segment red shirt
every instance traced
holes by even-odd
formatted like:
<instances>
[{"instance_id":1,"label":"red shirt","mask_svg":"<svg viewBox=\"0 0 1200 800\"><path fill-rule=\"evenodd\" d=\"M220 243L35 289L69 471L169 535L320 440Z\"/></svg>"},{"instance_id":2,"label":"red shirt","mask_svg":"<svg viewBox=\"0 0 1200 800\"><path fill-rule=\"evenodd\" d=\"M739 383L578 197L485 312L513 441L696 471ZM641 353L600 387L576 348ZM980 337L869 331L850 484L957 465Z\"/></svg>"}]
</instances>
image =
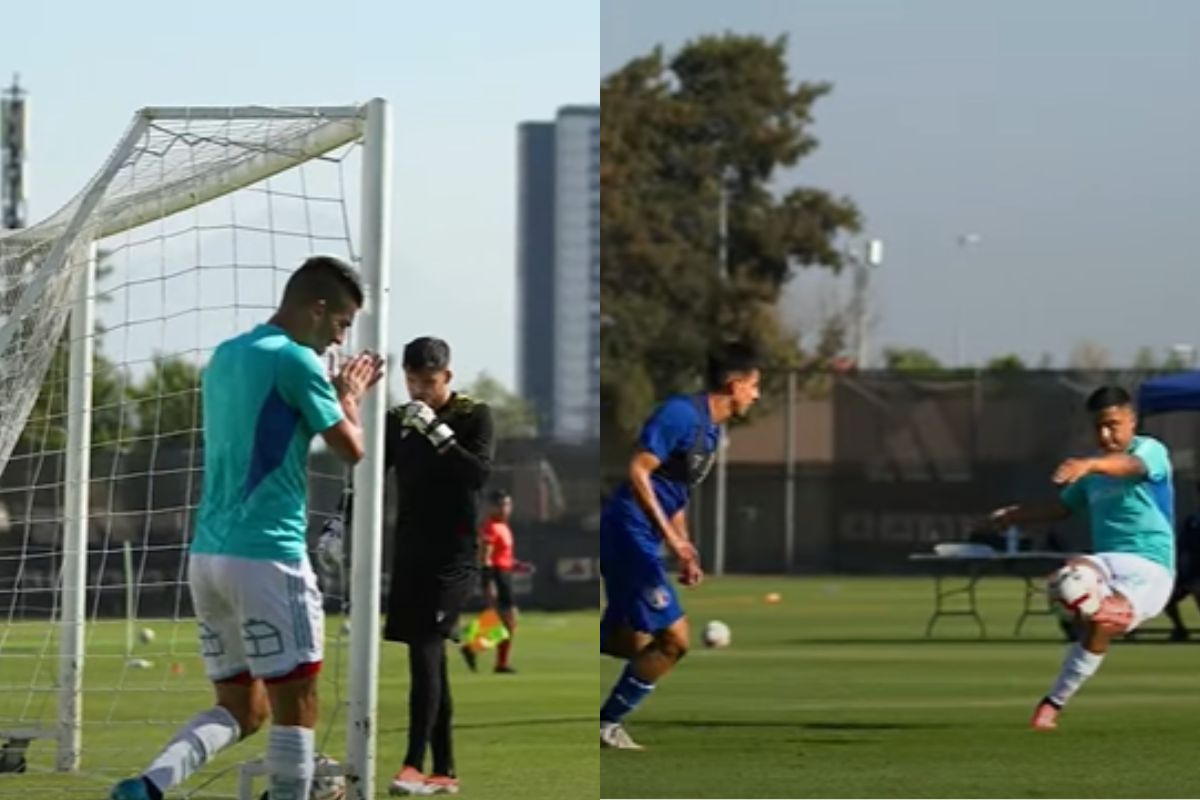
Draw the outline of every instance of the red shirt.
<instances>
[{"instance_id":1,"label":"red shirt","mask_svg":"<svg viewBox=\"0 0 1200 800\"><path fill-rule=\"evenodd\" d=\"M489 518L483 522L481 530L481 537L485 545L490 548L491 554L488 565L499 570L511 571L514 565L513 534L510 527L505 522Z\"/></svg>"}]
</instances>

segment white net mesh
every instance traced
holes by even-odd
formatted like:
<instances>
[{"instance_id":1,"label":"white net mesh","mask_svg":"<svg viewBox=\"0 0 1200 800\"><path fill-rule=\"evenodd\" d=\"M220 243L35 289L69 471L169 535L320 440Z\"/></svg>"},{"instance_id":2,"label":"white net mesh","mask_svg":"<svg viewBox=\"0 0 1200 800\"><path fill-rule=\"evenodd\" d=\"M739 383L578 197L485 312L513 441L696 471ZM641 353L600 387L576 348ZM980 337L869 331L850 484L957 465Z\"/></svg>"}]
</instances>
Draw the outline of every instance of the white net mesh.
<instances>
[{"instance_id":1,"label":"white net mesh","mask_svg":"<svg viewBox=\"0 0 1200 800\"><path fill-rule=\"evenodd\" d=\"M21 759L0 750L0 796L100 796L98 785L142 770L179 723L212 702L203 674L185 576L185 556L201 484L199 375L216 344L269 318L290 272L312 253L334 254L356 264L361 119L351 111L230 110L226 115L177 113L134 122L129 145L61 212L35 227L0 236L0 742L31 738L25 774L7 774ZM99 251L92 379L93 398L82 768L78 775L54 775L59 691L68 353L65 322L93 240ZM320 453L313 458L310 501L312 543L323 519L337 508L346 471ZM196 797L234 797L230 765L256 754L236 747L189 787ZM344 610L344 575L315 558L331 614ZM341 684L324 688L326 733L336 718ZM339 681L341 656L334 645L328 652L327 681ZM326 627L339 640L338 617ZM341 742L318 741L329 750Z\"/></svg>"}]
</instances>

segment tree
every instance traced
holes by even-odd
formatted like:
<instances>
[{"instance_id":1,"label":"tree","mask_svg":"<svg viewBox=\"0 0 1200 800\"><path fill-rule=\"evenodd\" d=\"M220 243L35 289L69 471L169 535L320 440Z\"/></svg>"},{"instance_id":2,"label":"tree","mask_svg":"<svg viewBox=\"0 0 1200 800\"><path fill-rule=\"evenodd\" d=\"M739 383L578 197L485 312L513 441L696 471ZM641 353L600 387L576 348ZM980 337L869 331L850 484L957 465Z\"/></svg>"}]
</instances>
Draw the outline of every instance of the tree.
<instances>
[{"instance_id":1,"label":"tree","mask_svg":"<svg viewBox=\"0 0 1200 800\"><path fill-rule=\"evenodd\" d=\"M1178 349L1172 348L1163 360L1161 364L1161 369L1165 371L1181 371L1189 369L1192 365L1189 361L1185 354Z\"/></svg>"},{"instance_id":2,"label":"tree","mask_svg":"<svg viewBox=\"0 0 1200 800\"><path fill-rule=\"evenodd\" d=\"M984 369L989 372L1019 372L1023 371L1027 368L1023 359L1017 354L1012 353L994 357L988 361Z\"/></svg>"},{"instance_id":3,"label":"tree","mask_svg":"<svg viewBox=\"0 0 1200 800\"><path fill-rule=\"evenodd\" d=\"M1110 351L1106 347L1088 340L1076 344L1072 349L1069 359L1069 366L1073 369L1092 371L1103 371L1111 368L1112 360Z\"/></svg>"},{"instance_id":4,"label":"tree","mask_svg":"<svg viewBox=\"0 0 1200 800\"><path fill-rule=\"evenodd\" d=\"M890 347L884 349L883 353L886 369L893 371L908 372L930 372L943 370L943 366L938 359L924 349L918 348Z\"/></svg>"},{"instance_id":5,"label":"tree","mask_svg":"<svg viewBox=\"0 0 1200 800\"><path fill-rule=\"evenodd\" d=\"M536 416L529 402L509 390L498 380L485 371L480 373L473 383L465 390L467 394L488 404L492 413L495 429L495 435L498 440L508 439L531 438L537 434Z\"/></svg>"},{"instance_id":6,"label":"tree","mask_svg":"<svg viewBox=\"0 0 1200 800\"><path fill-rule=\"evenodd\" d=\"M148 446L157 437L157 447L190 445L201 426L200 369L189 361L181 358L155 355L150 370L140 383L129 388L128 395L132 403L135 435L140 446Z\"/></svg>"},{"instance_id":7,"label":"tree","mask_svg":"<svg viewBox=\"0 0 1200 800\"><path fill-rule=\"evenodd\" d=\"M41 451L65 450L67 442L68 373L70 357L69 335L65 331L52 356L50 364L15 450L18 455ZM100 342L97 340L92 365L92 424L91 437L93 446L107 446L117 442L122 426L122 417L126 410L124 388L125 381L121 370L100 352Z\"/></svg>"},{"instance_id":8,"label":"tree","mask_svg":"<svg viewBox=\"0 0 1200 800\"><path fill-rule=\"evenodd\" d=\"M69 321L68 317L35 401L16 447L17 454L65 449L67 440L67 419L68 381L70 358ZM106 446L115 443L121 434L123 416L126 412L124 385L126 376L102 353L104 328L98 319L95 324L94 352L92 366L92 446ZM97 253L96 283L99 287L113 272L111 251L99 249ZM97 293L97 305L112 301L109 293Z\"/></svg>"},{"instance_id":9,"label":"tree","mask_svg":"<svg viewBox=\"0 0 1200 800\"><path fill-rule=\"evenodd\" d=\"M1133 365L1135 369L1146 371L1152 371L1159 368L1159 361L1152 348L1145 346L1141 346L1136 352Z\"/></svg>"},{"instance_id":10,"label":"tree","mask_svg":"<svg viewBox=\"0 0 1200 800\"><path fill-rule=\"evenodd\" d=\"M601 414L607 442L626 443L655 399L674 391L695 389L708 347L724 336L756 339L779 367L799 362L795 339L781 323L777 305L781 289L798 266L842 267L836 236L858 230L860 218L854 203L813 188L796 188L779 197L769 187L780 169L794 166L817 146L809 130L813 103L831 90L828 84L792 83L787 73L784 39L768 42L760 37L727 35L693 40L667 61L661 49L633 60L602 82L601 173L601 300L606 322L601 335ZM722 206L729 212L724 248L718 230Z\"/></svg>"}]
</instances>

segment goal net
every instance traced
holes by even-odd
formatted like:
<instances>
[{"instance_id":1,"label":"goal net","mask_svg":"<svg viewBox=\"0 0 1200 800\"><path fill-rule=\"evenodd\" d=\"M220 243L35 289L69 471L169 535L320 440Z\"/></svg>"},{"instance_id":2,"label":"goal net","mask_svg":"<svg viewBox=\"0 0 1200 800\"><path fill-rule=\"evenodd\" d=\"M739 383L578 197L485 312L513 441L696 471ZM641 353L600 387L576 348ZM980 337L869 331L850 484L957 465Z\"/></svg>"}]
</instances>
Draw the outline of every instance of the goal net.
<instances>
[{"instance_id":1,"label":"goal net","mask_svg":"<svg viewBox=\"0 0 1200 800\"><path fill-rule=\"evenodd\" d=\"M0 796L104 796L105 787L144 768L181 722L211 704L186 579L186 556L203 478L201 372L217 344L269 318L291 273L310 254L335 254L360 268L367 287L367 306L357 326L358 345L383 350L385 323L386 105L374 100L365 106L326 108L169 108L141 110L101 171L58 213L31 228L0 233ZM372 744L374 625L362 624L363 641L350 642L348 564L312 553L326 597L328 641L319 747L351 772L351 797L371 795ZM363 621L378 609L378 551L367 531L378 528L380 444L368 436L368 456L354 474L359 492L354 570L362 570ZM185 797L236 797L249 791L237 765L260 756L266 738L232 748L185 788ZM335 513L350 472L318 448L310 461L310 543L315 546L323 521ZM364 408L364 422L381 421L382 409L373 399Z\"/></svg>"}]
</instances>

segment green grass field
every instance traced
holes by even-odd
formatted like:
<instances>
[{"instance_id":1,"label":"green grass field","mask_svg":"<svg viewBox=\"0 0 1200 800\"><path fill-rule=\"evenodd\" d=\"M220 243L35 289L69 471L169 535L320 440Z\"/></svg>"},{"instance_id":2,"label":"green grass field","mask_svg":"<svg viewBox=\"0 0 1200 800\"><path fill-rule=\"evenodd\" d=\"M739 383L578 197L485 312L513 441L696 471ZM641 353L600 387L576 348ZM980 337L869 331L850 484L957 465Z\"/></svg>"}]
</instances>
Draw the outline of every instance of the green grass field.
<instances>
[{"instance_id":1,"label":"green grass field","mask_svg":"<svg viewBox=\"0 0 1200 800\"><path fill-rule=\"evenodd\" d=\"M599 779L595 737L596 712L593 691L596 613L524 615L512 656L521 674L501 677L490 673L491 654L481 657L489 670L472 675L455 652L450 652L456 723L456 755L465 798L553 798L597 796ZM194 625L147 622L158 633L154 644L138 647L138 654L154 662L150 669L126 670L122 650L125 630L121 623L102 623L91 631L86 679L84 764L78 776L53 773L54 743L38 740L30 750L31 771L23 775L0 774L0 798L43 800L54 798L107 798L107 789L115 779L137 773L168 738L176 723L212 703L196 652ZM17 718L53 720L53 692L32 695L23 687L52 685L54 661L44 661L42 673L35 673L33 657L48 641L43 626L23 624L9 628L0 659L0 727ZM406 648L385 642L381 669L378 796L386 796L387 782L400 764L406 741L408 680ZM344 753L345 716L338 711L335 673L348 668L347 647L336 645L341 621L331 619L321 699L326 720L338 713L330 737L324 722L318 733L318 747L340 760ZM222 754L207 771L170 797L225 798L236 796L236 778L230 767L261 755L267 741L262 734ZM181 675L170 668L178 661Z\"/></svg>"},{"instance_id":2,"label":"green grass field","mask_svg":"<svg viewBox=\"0 0 1200 800\"><path fill-rule=\"evenodd\" d=\"M1065 646L1050 618L1031 619L1019 640L1010 637L1020 604L1020 582L996 577L980 583L980 605L993 639L979 641L969 619L942 620L931 641L922 637L932 602L932 580L814 578L731 578L710 581L683 596L697 642L703 621L720 618L733 628L733 646L723 651L696 647L628 722L628 729L647 751L601 753L601 797L812 797L1195 797L1196 720L1200 718L1200 647L1190 644L1165 645L1161 635L1115 644L1101 670L1063 714L1059 731L1034 733L1026 727L1034 706L1056 676ZM601 697L617 674L617 662L602 658ZM762 598L769 591L782 593L782 603L768 606ZM1185 621L1196 622L1195 607L1185 610ZM1161 618L1146 627L1164 628Z\"/></svg>"}]
</instances>

